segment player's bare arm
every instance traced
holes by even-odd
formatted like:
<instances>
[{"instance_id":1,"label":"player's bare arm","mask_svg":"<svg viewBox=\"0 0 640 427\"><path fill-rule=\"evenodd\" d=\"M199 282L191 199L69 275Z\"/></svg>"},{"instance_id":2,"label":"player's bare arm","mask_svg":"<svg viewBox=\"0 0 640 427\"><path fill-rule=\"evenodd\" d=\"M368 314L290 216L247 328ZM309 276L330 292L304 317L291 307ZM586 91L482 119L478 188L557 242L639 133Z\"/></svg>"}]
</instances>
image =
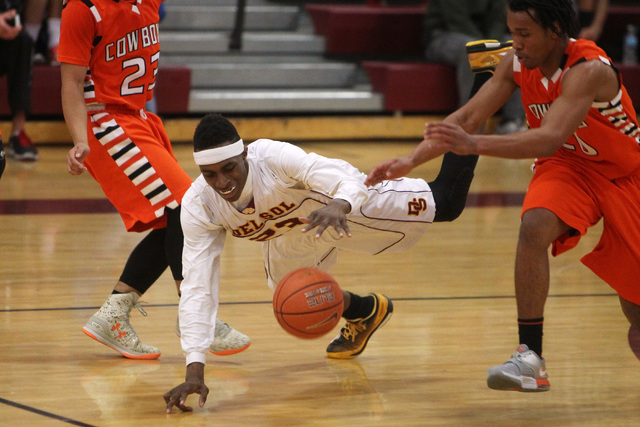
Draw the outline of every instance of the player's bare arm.
<instances>
[{"instance_id":1,"label":"player's bare arm","mask_svg":"<svg viewBox=\"0 0 640 427\"><path fill-rule=\"evenodd\" d=\"M351 237L346 216L351 210L351 204L344 200L336 198L325 206L312 212L305 218L299 218L302 223L309 224L301 230L304 233L317 227L315 238L320 238L323 232L329 227L333 227L341 238L345 236Z\"/></svg>"},{"instance_id":2,"label":"player's bare arm","mask_svg":"<svg viewBox=\"0 0 640 427\"><path fill-rule=\"evenodd\" d=\"M493 75L487 82L483 84L475 95L463 106L445 118L443 121L461 126L468 133L475 133L479 131L485 122L495 114L511 97L518 87L513 79L513 63L514 51L512 50L506 54L504 58L497 67ZM431 123L426 123L425 129Z\"/></svg>"},{"instance_id":3,"label":"player's bare arm","mask_svg":"<svg viewBox=\"0 0 640 427\"><path fill-rule=\"evenodd\" d=\"M599 61L590 61L576 66L565 74L562 84L562 94L552 103L539 128L507 135L468 135L458 126L446 124L438 124L429 127L430 137L438 139L449 145L450 149L458 154L476 154L515 159L545 157L553 154L581 124L594 100L611 100L617 92L617 79L612 69Z\"/></svg>"},{"instance_id":4,"label":"player's bare arm","mask_svg":"<svg viewBox=\"0 0 640 427\"><path fill-rule=\"evenodd\" d=\"M84 97L84 80L86 73L86 67L67 63L61 63L61 76L62 86L61 97L64 116L74 144L74 147L67 153L67 162L69 174L78 175L87 170L82 163L89 153L89 149L87 135L87 112Z\"/></svg>"},{"instance_id":5,"label":"player's bare arm","mask_svg":"<svg viewBox=\"0 0 640 427\"><path fill-rule=\"evenodd\" d=\"M466 133L475 133L480 129L484 122L503 106L517 88L513 80L512 65L514 52L509 52L505 58L499 65L494 74L466 104L445 118L442 123L449 123L458 126ZM375 166L369 174L364 184L369 185L374 185L385 179L392 179L404 176L416 167L440 156L451 149L446 141L440 141L432 135L428 136L427 131L429 127L440 122L425 124L424 138L411 153L404 157L390 160Z\"/></svg>"},{"instance_id":6,"label":"player's bare arm","mask_svg":"<svg viewBox=\"0 0 640 427\"><path fill-rule=\"evenodd\" d=\"M197 362L193 362L187 366L185 382L166 393L163 397L166 403L166 408L167 414L171 414L174 405L184 412L189 412L194 409L186 404L187 396L195 393L200 395L199 402L199 406L203 407L206 401L209 391L208 387L204 384L204 364Z\"/></svg>"}]
</instances>

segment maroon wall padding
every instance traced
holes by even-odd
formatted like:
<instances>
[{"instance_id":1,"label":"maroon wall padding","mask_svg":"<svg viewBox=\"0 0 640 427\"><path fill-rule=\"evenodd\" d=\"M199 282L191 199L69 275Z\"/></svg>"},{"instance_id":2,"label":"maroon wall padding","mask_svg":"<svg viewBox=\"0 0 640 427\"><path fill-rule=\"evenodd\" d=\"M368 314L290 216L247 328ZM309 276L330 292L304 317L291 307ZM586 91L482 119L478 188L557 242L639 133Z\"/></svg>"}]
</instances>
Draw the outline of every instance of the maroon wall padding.
<instances>
[{"instance_id":1,"label":"maroon wall padding","mask_svg":"<svg viewBox=\"0 0 640 427\"><path fill-rule=\"evenodd\" d=\"M455 76L455 69L451 66L432 63L415 63L366 61L361 64L368 74L374 92L384 94L384 106L386 111L422 112L431 113L446 113L454 111L457 106L457 86Z\"/></svg>"},{"instance_id":2,"label":"maroon wall padding","mask_svg":"<svg viewBox=\"0 0 640 427\"><path fill-rule=\"evenodd\" d=\"M157 82L155 92L159 114L186 114L188 109L191 80L191 71L188 67L176 66L161 66L158 70ZM34 65L33 69L31 99L32 108L31 116L62 116L60 66ZM7 86L6 76L1 76L0 81L0 116L9 117L11 115L8 103Z\"/></svg>"},{"instance_id":3,"label":"maroon wall padding","mask_svg":"<svg viewBox=\"0 0 640 427\"><path fill-rule=\"evenodd\" d=\"M633 103L637 115L640 115L640 64L634 65L615 64L621 73L623 83Z\"/></svg>"},{"instance_id":4,"label":"maroon wall padding","mask_svg":"<svg viewBox=\"0 0 640 427\"><path fill-rule=\"evenodd\" d=\"M338 55L348 55L386 54L395 55L422 55L422 22L425 11L425 6L380 6L354 5L331 5L307 4L306 8L312 19L316 34L324 36L326 44L325 50L327 54Z\"/></svg>"}]
</instances>

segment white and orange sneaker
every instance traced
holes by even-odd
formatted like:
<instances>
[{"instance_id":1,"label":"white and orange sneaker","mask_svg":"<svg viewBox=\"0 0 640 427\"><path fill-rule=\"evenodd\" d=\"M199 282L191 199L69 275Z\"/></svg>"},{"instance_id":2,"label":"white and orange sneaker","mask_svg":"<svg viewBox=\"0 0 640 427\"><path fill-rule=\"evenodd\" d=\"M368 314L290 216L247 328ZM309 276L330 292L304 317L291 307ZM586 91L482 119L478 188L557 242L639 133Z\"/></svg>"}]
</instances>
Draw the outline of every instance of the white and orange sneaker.
<instances>
[{"instance_id":1,"label":"white and orange sneaker","mask_svg":"<svg viewBox=\"0 0 640 427\"><path fill-rule=\"evenodd\" d=\"M530 350L527 345L520 344L511 358L501 365L494 366L489 369L487 375L487 384L489 388L496 390L502 390L526 392L541 392L550 390L550 385L545 367L545 360L537 355L534 351Z\"/></svg>"},{"instance_id":2,"label":"white and orange sneaker","mask_svg":"<svg viewBox=\"0 0 640 427\"><path fill-rule=\"evenodd\" d=\"M248 336L233 328L225 322L217 318L216 319L214 341L208 350L213 354L219 356L226 356L239 353L245 350L250 346L251 342ZM180 326L178 317L176 324L176 334L179 338L181 334Z\"/></svg>"},{"instance_id":3,"label":"white and orange sneaker","mask_svg":"<svg viewBox=\"0 0 640 427\"><path fill-rule=\"evenodd\" d=\"M89 320L83 328L83 332L90 337L120 353L126 358L135 359L144 359L148 360L157 359L161 354L158 348L141 342L129 321L129 314L135 306L146 317L146 313L138 302L138 295L134 292L110 295L103 305Z\"/></svg>"}]
</instances>

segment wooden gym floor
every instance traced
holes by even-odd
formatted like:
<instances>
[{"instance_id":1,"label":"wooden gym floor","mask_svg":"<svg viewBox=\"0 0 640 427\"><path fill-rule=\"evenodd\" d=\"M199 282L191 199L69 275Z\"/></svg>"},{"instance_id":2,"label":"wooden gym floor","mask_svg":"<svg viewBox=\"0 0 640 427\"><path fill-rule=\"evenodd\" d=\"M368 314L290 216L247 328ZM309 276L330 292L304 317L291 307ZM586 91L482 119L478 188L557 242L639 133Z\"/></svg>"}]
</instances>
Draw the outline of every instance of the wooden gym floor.
<instances>
[{"instance_id":1,"label":"wooden gym floor","mask_svg":"<svg viewBox=\"0 0 640 427\"><path fill-rule=\"evenodd\" d=\"M640 418L640 365L627 340L628 326L613 291L578 261L598 242L600 228L596 225L574 251L552 260L551 295L547 303L544 351L551 383L550 392L533 394L491 391L485 384L486 369L509 358L518 343L512 271L521 200L531 174L528 161L480 159L467 208L456 222L434 225L411 252L374 257L345 253L332 273L343 288L359 293L382 292L393 299L395 310L390 322L373 336L365 352L355 360L327 360L324 348L339 330L317 340L299 340L279 328L272 313L271 294L265 284L259 245L228 238L223 258L220 318L252 337L252 347L239 355L224 357L209 356L205 376L211 392L204 408L197 408L197 395L188 399L195 412L166 414L162 395L184 379L184 359L174 329L178 309L175 287L167 272L143 297L148 317L132 311L132 323L143 341L160 347L163 355L156 361L130 361L85 336L80 329L110 293L129 253L142 236L127 233L91 176L72 177L65 172L66 145L42 144L38 163L28 164L9 161L0 185L0 425L183 426L594 426L634 426ZM347 160L366 172L380 160L408 153L415 141L348 142L335 140L298 143L306 150ZM188 143L175 146L180 163L194 178L197 174ZM433 180L439 168L439 160L416 170L413 175ZM248 142L258 137L287 138L269 132L244 138Z\"/></svg>"}]
</instances>

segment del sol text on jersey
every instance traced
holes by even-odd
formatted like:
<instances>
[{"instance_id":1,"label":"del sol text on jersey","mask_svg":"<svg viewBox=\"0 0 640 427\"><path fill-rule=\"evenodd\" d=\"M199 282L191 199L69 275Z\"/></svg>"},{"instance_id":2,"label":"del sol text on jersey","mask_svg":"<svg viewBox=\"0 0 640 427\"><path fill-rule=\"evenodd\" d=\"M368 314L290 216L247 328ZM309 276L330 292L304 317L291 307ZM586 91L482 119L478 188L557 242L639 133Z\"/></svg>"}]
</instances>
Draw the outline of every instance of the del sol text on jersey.
<instances>
[{"instance_id":1,"label":"del sol text on jersey","mask_svg":"<svg viewBox=\"0 0 640 427\"><path fill-rule=\"evenodd\" d=\"M274 220L285 215L297 206L295 203L288 204L284 202L272 207L268 210L257 215L266 222L257 223L254 219L250 220L238 228L231 230L232 234L236 237L244 237L255 234L256 232L261 231L269 220ZM275 235L277 229L292 228L302 223L296 218L288 218L273 225L274 229L269 229L265 231L258 236L251 239L260 241L267 240Z\"/></svg>"}]
</instances>

